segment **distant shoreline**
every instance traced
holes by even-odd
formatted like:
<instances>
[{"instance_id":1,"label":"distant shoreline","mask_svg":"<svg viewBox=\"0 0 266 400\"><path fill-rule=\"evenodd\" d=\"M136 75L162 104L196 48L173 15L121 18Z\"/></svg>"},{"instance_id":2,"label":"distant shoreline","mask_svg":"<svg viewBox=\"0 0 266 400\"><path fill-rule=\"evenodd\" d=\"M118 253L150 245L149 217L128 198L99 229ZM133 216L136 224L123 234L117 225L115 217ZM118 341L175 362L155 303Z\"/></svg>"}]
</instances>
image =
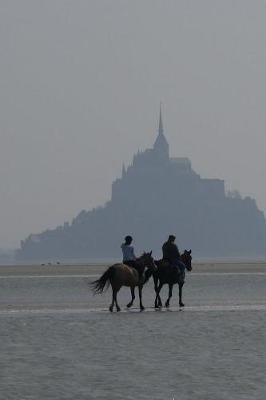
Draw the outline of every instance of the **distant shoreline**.
<instances>
[{"instance_id":1,"label":"distant shoreline","mask_svg":"<svg viewBox=\"0 0 266 400\"><path fill-rule=\"evenodd\" d=\"M101 263L60 264L42 265L38 264L26 265L0 265L0 276L32 275L34 276L57 275L83 275L85 276L95 274L100 274L109 266L113 263L112 260L111 262ZM242 273L266 273L266 261L226 262L219 261L207 262L196 261L192 263L193 267L192 273Z\"/></svg>"}]
</instances>

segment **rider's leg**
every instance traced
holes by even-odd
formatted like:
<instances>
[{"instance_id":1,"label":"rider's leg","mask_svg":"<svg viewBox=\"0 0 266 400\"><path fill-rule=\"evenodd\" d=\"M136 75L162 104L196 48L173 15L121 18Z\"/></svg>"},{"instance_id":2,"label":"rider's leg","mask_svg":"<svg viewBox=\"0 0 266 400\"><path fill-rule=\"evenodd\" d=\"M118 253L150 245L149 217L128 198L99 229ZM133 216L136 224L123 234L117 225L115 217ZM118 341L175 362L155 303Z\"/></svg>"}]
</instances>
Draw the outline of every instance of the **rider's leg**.
<instances>
[{"instance_id":1,"label":"rider's leg","mask_svg":"<svg viewBox=\"0 0 266 400\"><path fill-rule=\"evenodd\" d=\"M139 269L137 263L133 260L129 260L127 261L123 261L124 264L130 267L135 269L136 270L137 270L139 277L139 279L141 279L141 275L139 271Z\"/></svg>"},{"instance_id":2,"label":"rider's leg","mask_svg":"<svg viewBox=\"0 0 266 400\"><path fill-rule=\"evenodd\" d=\"M186 267L184 263L180 260L178 260L178 266L180 273L181 280L183 281L184 284L185 276L185 271Z\"/></svg>"},{"instance_id":3,"label":"rider's leg","mask_svg":"<svg viewBox=\"0 0 266 400\"><path fill-rule=\"evenodd\" d=\"M134 265L134 260L126 260L128 261L123 261L123 265L124 264L130 267L134 267L135 263Z\"/></svg>"},{"instance_id":4,"label":"rider's leg","mask_svg":"<svg viewBox=\"0 0 266 400\"><path fill-rule=\"evenodd\" d=\"M186 268L185 264L180 260L178 260L177 263L177 265L182 273L184 273Z\"/></svg>"},{"instance_id":5,"label":"rider's leg","mask_svg":"<svg viewBox=\"0 0 266 400\"><path fill-rule=\"evenodd\" d=\"M172 261L171 264L172 270L177 272L179 274L181 270L180 271L179 260L174 260L176 261Z\"/></svg>"}]
</instances>

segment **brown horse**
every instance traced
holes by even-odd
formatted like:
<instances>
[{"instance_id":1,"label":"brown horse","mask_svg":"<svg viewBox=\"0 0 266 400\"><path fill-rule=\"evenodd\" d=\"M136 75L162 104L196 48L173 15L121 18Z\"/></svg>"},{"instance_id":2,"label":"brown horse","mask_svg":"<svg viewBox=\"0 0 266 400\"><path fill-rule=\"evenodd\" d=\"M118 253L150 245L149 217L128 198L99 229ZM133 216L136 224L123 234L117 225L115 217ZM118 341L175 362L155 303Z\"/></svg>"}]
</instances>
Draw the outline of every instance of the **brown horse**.
<instances>
[{"instance_id":1,"label":"brown horse","mask_svg":"<svg viewBox=\"0 0 266 400\"><path fill-rule=\"evenodd\" d=\"M140 310L144 310L144 307L142 303L142 290L144 282L144 278L143 274L146 267L149 271L154 272L156 268L152 255L152 251L148 253L145 253L140 257L136 259L136 269L128 266L122 263L118 263L111 266L105 271L99 279L91 283L94 293L103 293L104 289L108 287L111 283L112 291L112 302L109 309L112 313L114 304L115 302L117 311L121 310L118 304L117 299L117 294L121 287L124 286L130 287L132 296L132 300L126 307L131 307L135 298L134 290L136 286L138 286L139 292Z\"/></svg>"}]
</instances>

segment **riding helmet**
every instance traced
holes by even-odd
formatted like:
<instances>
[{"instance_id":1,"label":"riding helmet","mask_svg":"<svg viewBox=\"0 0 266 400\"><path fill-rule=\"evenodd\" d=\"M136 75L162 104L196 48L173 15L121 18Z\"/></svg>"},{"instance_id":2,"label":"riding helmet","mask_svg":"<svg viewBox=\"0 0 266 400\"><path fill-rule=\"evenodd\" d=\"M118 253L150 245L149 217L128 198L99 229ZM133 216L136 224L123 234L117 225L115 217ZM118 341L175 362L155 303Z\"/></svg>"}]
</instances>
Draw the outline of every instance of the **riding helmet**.
<instances>
[{"instance_id":1,"label":"riding helmet","mask_svg":"<svg viewBox=\"0 0 266 400\"><path fill-rule=\"evenodd\" d=\"M132 236L128 235L125 237L125 242L127 243L131 243L133 239Z\"/></svg>"}]
</instances>

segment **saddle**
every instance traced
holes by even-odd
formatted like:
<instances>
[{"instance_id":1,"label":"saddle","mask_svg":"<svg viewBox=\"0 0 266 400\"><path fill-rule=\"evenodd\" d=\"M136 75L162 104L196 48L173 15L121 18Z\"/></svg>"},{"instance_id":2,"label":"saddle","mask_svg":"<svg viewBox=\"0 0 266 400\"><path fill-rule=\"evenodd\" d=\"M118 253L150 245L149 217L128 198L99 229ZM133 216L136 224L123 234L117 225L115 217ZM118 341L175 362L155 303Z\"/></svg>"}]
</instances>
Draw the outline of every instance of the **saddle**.
<instances>
[{"instance_id":1,"label":"saddle","mask_svg":"<svg viewBox=\"0 0 266 400\"><path fill-rule=\"evenodd\" d=\"M165 259L162 259L160 260L162 267L166 268L171 266L169 261Z\"/></svg>"},{"instance_id":2,"label":"saddle","mask_svg":"<svg viewBox=\"0 0 266 400\"><path fill-rule=\"evenodd\" d=\"M184 274L181 270L178 265L174 265L168 260L166 259L162 259L160 260L163 268L169 268L173 271L171 272L176 272L181 275L181 274L183 275Z\"/></svg>"}]
</instances>

